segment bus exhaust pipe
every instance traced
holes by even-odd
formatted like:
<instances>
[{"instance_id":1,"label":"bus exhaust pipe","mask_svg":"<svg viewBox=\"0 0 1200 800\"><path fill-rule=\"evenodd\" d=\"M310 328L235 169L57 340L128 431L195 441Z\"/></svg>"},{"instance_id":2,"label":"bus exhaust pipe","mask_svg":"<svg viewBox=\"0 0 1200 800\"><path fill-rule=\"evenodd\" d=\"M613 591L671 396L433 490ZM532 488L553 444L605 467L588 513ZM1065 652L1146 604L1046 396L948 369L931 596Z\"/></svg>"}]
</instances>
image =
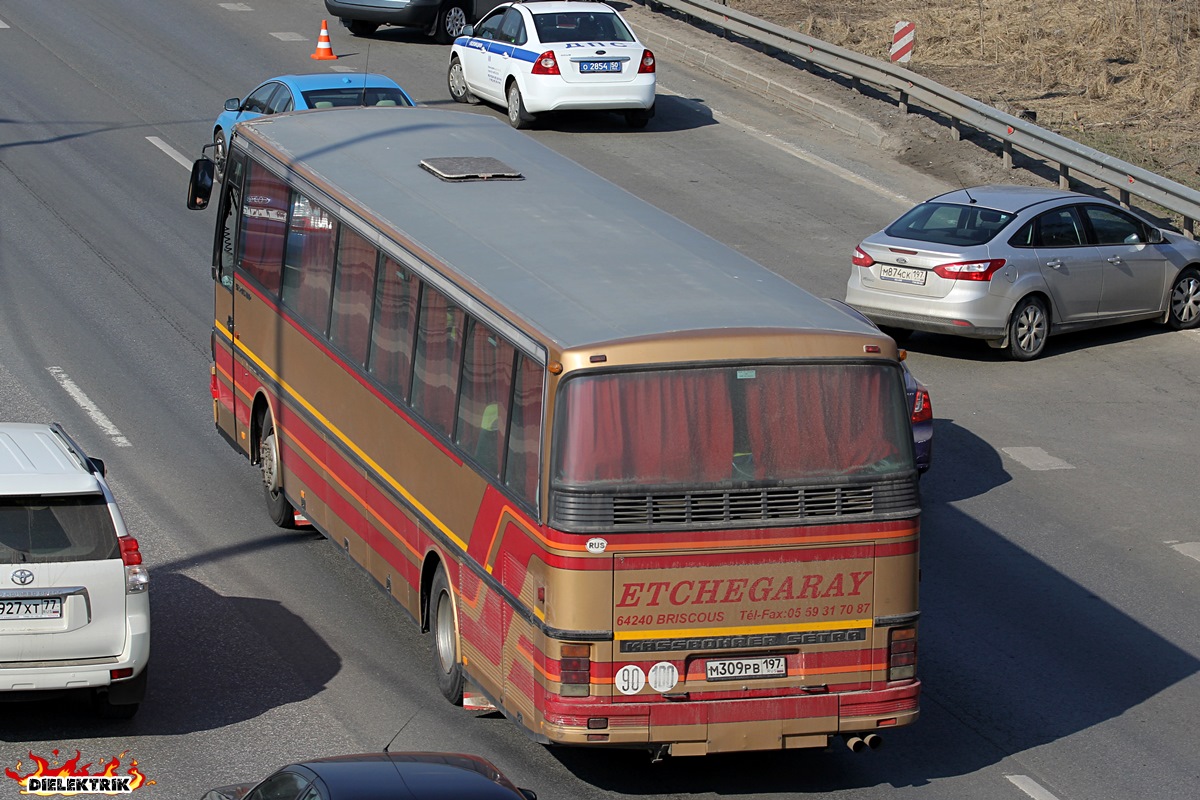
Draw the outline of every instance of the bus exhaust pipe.
<instances>
[{"instance_id":1,"label":"bus exhaust pipe","mask_svg":"<svg viewBox=\"0 0 1200 800\"><path fill-rule=\"evenodd\" d=\"M882 737L874 733L868 733L864 735L858 735L842 734L848 748L855 753L862 752L868 749L874 750L879 748L882 744Z\"/></svg>"}]
</instances>

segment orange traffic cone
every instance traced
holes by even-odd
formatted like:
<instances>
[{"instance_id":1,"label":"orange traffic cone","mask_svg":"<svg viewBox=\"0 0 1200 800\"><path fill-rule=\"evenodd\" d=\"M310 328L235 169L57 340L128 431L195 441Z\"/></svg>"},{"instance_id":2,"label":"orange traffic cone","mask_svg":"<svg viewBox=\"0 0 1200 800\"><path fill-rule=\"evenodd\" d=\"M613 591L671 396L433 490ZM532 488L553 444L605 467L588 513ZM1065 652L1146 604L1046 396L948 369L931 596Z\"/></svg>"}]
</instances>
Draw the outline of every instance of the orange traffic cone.
<instances>
[{"instance_id":1,"label":"orange traffic cone","mask_svg":"<svg viewBox=\"0 0 1200 800\"><path fill-rule=\"evenodd\" d=\"M338 57L333 53L326 20L323 20L316 50L311 56L312 59L323 60L336 60Z\"/></svg>"}]
</instances>

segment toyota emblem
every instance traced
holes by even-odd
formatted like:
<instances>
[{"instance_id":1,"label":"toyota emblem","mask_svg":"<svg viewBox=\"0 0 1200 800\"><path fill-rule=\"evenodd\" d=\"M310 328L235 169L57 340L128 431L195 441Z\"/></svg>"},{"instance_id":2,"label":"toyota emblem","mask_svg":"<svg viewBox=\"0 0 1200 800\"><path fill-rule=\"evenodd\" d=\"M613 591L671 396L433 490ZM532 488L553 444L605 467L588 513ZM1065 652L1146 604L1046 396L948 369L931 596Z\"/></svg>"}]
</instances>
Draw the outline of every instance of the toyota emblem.
<instances>
[{"instance_id":1,"label":"toyota emblem","mask_svg":"<svg viewBox=\"0 0 1200 800\"><path fill-rule=\"evenodd\" d=\"M19 586L26 586L33 582L35 576L31 570L23 568L14 571L11 576L12 581Z\"/></svg>"}]
</instances>

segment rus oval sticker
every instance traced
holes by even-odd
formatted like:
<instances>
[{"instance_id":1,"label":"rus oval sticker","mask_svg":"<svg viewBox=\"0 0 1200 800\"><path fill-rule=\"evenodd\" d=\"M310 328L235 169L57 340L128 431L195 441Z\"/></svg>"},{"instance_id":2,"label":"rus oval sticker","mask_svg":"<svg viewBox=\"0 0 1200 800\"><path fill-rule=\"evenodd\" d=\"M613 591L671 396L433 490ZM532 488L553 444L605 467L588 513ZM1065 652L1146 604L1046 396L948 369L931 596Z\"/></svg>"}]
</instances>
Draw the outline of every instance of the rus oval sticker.
<instances>
[{"instance_id":1,"label":"rus oval sticker","mask_svg":"<svg viewBox=\"0 0 1200 800\"><path fill-rule=\"evenodd\" d=\"M604 538L596 537L588 540L586 544L587 551L591 553L601 553L605 551L607 547L607 542Z\"/></svg>"}]
</instances>

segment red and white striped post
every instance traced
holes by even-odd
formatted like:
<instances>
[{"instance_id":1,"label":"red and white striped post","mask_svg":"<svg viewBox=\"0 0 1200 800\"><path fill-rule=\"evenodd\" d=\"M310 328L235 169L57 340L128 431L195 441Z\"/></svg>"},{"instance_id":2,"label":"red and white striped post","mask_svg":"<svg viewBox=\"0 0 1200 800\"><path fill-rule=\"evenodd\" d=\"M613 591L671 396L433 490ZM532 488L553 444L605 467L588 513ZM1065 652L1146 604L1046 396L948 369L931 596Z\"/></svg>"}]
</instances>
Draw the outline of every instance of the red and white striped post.
<instances>
[{"instance_id":1,"label":"red and white striped post","mask_svg":"<svg viewBox=\"0 0 1200 800\"><path fill-rule=\"evenodd\" d=\"M910 60L914 44L915 24L909 21L898 21L895 26L892 46L890 53L891 62L906 63Z\"/></svg>"}]
</instances>

